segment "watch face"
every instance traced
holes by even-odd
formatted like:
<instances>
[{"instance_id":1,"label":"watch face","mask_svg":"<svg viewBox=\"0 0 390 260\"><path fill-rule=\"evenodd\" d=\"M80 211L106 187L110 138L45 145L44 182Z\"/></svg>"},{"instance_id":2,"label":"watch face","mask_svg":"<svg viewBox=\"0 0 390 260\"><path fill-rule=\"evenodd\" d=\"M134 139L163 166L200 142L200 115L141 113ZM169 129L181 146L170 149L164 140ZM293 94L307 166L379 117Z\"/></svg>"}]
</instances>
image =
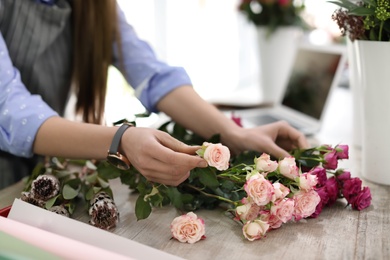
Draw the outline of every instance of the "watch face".
<instances>
[{"instance_id":1,"label":"watch face","mask_svg":"<svg viewBox=\"0 0 390 260\"><path fill-rule=\"evenodd\" d=\"M126 162L122 156L119 156L110 154L110 155L107 156L107 161L116 167L122 170L128 170L130 168L130 164Z\"/></svg>"}]
</instances>

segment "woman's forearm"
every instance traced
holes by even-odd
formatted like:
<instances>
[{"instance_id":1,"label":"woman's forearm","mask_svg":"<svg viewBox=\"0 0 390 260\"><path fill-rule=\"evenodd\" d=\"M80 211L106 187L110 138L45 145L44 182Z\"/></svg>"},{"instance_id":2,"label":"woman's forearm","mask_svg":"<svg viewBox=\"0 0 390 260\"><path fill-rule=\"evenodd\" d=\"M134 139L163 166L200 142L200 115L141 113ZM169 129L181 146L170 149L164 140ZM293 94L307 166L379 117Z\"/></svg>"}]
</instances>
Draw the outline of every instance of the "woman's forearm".
<instances>
[{"instance_id":1,"label":"woman's forearm","mask_svg":"<svg viewBox=\"0 0 390 260\"><path fill-rule=\"evenodd\" d=\"M171 117L174 121L178 122L188 129L189 129L206 138L218 133L225 137L227 137L237 134L239 127L231 120L230 120L214 106L200 97L191 86L183 86L174 90L161 100L158 104L158 109L164 112Z\"/></svg>"},{"instance_id":2,"label":"woman's forearm","mask_svg":"<svg viewBox=\"0 0 390 260\"><path fill-rule=\"evenodd\" d=\"M102 159L106 158L107 152L117 128L113 127L104 127L98 125L74 122L58 117L51 117L42 124L37 133L33 147L34 153L42 155L58 156L68 158L79 158Z\"/></svg>"}]
</instances>

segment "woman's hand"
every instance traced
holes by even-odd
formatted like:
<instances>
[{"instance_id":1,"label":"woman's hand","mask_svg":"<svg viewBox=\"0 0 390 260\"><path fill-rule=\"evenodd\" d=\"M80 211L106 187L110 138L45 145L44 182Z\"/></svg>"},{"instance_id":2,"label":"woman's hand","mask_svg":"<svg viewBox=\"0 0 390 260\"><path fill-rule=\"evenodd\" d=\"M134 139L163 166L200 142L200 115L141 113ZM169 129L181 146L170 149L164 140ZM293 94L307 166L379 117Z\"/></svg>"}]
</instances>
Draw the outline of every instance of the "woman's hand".
<instances>
[{"instance_id":1,"label":"woman's hand","mask_svg":"<svg viewBox=\"0 0 390 260\"><path fill-rule=\"evenodd\" d=\"M189 177L190 170L197 167L206 167L208 162L196 155L196 152L201 146L189 146L181 142L164 132L159 130L139 127L135 127L126 131L123 136L121 142L121 150L135 168L150 181L170 185L177 186Z\"/></svg>"},{"instance_id":2,"label":"woman's hand","mask_svg":"<svg viewBox=\"0 0 390 260\"><path fill-rule=\"evenodd\" d=\"M281 121L269 124L252 128L242 128L236 131L233 137L227 137L221 141L230 148L233 153L237 154L244 151L249 150L263 152L267 153L277 158L289 156L288 150L289 151L295 148L308 148L309 144L303 133L302 133L284 121Z\"/></svg>"}]
</instances>

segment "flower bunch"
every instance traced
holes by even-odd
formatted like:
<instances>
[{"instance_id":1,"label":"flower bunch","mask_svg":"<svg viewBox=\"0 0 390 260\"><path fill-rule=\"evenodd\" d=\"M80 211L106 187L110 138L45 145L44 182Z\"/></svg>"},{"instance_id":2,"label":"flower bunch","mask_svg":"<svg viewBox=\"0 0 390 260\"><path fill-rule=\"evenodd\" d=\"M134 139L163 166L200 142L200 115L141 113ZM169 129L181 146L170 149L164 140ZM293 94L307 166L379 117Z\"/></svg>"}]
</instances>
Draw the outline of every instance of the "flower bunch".
<instances>
[{"instance_id":1,"label":"flower bunch","mask_svg":"<svg viewBox=\"0 0 390 260\"><path fill-rule=\"evenodd\" d=\"M279 26L289 26L293 25L297 26L304 27L304 23L301 17L301 13L305 8L303 1L293 0L241 0L238 7L240 12L244 13L251 22L257 26L266 26L269 33L273 33Z\"/></svg>"},{"instance_id":2,"label":"flower bunch","mask_svg":"<svg viewBox=\"0 0 390 260\"><path fill-rule=\"evenodd\" d=\"M242 199L239 206L235 208L236 219L243 223L243 233L246 238L251 241L264 237L267 231L281 227L281 225L293 219L297 221L304 218L310 217L315 211L317 206L322 199L314 189L317 183L317 177L309 172L307 173L301 173L295 161L295 157L287 157L279 161L271 161L269 154L263 154L257 158L256 157L254 166L247 166L247 171L246 180L244 187L247 196Z\"/></svg>"},{"instance_id":3,"label":"flower bunch","mask_svg":"<svg viewBox=\"0 0 390 260\"><path fill-rule=\"evenodd\" d=\"M279 228L285 223L311 217L317 217L325 206L332 205L337 199L344 198L353 209L361 210L369 206L371 202L371 195L368 187L361 188L362 181L357 178L352 178L349 172L342 169L337 169L339 160L349 159L348 145L338 145L334 147L324 145L308 149L297 149L291 152L291 156L278 160L272 159L267 153L259 154L248 152L232 158L228 149L219 143L203 142L201 149L196 152L207 161L210 167L192 170L189 178L177 187L170 187L145 181L138 185L140 193L136 206L136 214L138 219L148 218L152 207L170 204L184 211L193 211L200 208L209 209L222 206L232 213L233 218L243 224L243 236L251 241L263 238L268 231Z\"/></svg>"},{"instance_id":4,"label":"flower bunch","mask_svg":"<svg viewBox=\"0 0 390 260\"><path fill-rule=\"evenodd\" d=\"M104 162L97 164L89 160L74 161L53 157L51 158L46 158L46 162L36 166L26 183L25 189L22 193L21 200L40 207L68 217L72 215L76 207L78 199L83 199L89 203L89 208L88 212L91 217L90 222L93 225L102 229L110 229L116 226L119 220L119 213L112 196L112 192L109 186L108 180L119 176L117 171L113 171L106 167Z\"/></svg>"},{"instance_id":5,"label":"flower bunch","mask_svg":"<svg viewBox=\"0 0 390 260\"><path fill-rule=\"evenodd\" d=\"M388 0L353 1L347 0L335 0L329 2L341 6L332 14L332 18L340 28L342 36L348 36L352 41L357 40L386 41L390 41L390 1Z\"/></svg>"},{"instance_id":6,"label":"flower bunch","mask_svg":"<svg viewBox=\"0 0 390 260\"><path fill-rule=\"evenodd\" d=\"M332 205L338 198L345 198L353 209L361 210L369 206L371 202L371 195L368 187L361 188L362 182L359 178L351 178L350 172L340 169L336 170L338 165L338 161L349 158L347 145L338 145L334 148L328 145L324 145L311 149L294 151L293 156L278 161L272 161L269 155L263 154L255 160L255 164L247 169L246 182L244 186L247 196L242 199L240 205L235 208L235 218L244 224L243 229L244 237L251 241L264 237L268 231L276 229L288 221L297 221L309 217L317 217L325 206Z\"/></svg>"}]
</instances>

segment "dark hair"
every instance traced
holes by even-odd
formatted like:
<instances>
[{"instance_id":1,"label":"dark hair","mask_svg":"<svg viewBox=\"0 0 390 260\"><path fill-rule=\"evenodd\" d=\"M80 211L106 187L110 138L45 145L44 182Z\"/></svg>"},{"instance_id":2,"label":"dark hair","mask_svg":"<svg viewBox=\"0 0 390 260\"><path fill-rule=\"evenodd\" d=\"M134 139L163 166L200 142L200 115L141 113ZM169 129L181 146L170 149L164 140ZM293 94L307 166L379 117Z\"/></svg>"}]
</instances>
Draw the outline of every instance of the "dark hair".
<instances>
[{"instance_id":1,"label":"dark hair","mask_svg":"<svg viewBox=\"0 0 390 260\"><path fill-rule=\"evenodd\" d=\"M103 115L104 111L108 68L112 60L112 51L114 42L120 45L120 36L118 28L117 6L115 0L72 0L73 20L73 70L72 83L75 88L77 97L76 112L82 115L83 121L91 123L103 123Z\"/></svg>"}]
</instances>

